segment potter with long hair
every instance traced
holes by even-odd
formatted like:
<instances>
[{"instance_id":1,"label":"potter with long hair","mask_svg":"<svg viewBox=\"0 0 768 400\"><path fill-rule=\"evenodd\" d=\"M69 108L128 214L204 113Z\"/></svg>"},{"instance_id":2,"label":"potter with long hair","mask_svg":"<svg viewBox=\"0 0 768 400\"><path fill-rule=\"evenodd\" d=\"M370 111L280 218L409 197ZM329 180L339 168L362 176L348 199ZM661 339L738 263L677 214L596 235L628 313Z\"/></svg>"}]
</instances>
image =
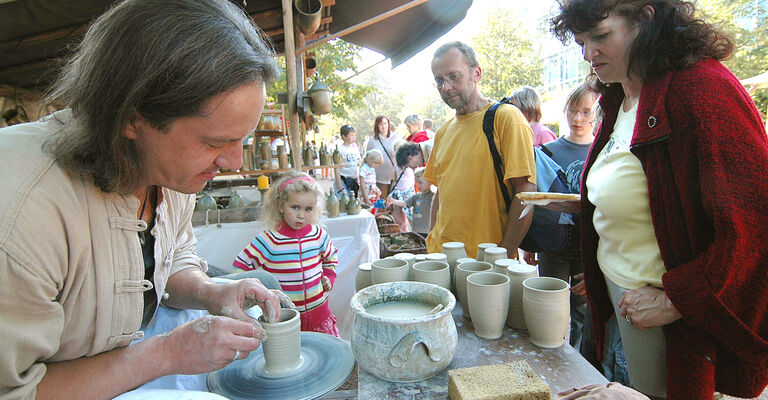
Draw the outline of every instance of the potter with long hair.
<instances>
[{"instance_id":1,"label":"potter with long hair","mask_svg":"<svg viewBox=\"0 0 768 400\"><path fill-rule=\"evenodd\" d=\"M378 115L375 119L373 130L374 134L368 141L366 151L374 149L381 151L383 156L383 161L376 169L377 184L382 192L381 197L386 198L392 189L392 185L396 179L395 172L396 165L395 160L395 146L401 139L395 132L390 120L386 115Z\"/></svg>"},{"instance_id":2,"label":"potter with long hair","mask_svg":"<svg viewBox=\"0 0 768 400\"><path fill-rule=\"evenodd\" d=\"M319 225L324 207L323 194L317 182L304 172L291 172L281 175L270 188L261 207L262 223L268 228L254 237L233 263L234 267L244 270L262 269L272 274L279 282L282 289L291 299L301 314L301 330L318 332L338 336L337 321L328 304L328 293L332 290L336 277L335 267L338 263L337 251L332 242L329 234Z\"/></svg>"},{"instance_id":3,"label":"potter with long hair","mask_svg":"<svg viewBox=\"0 0 768 400\"><path fill-rule=\"evenodd\" d=\"M561 0L559 14L551 20L554 33L564 42L575 38L598 79L592 83L601 93L600 105L605 115L586 163L582 188L582 247L586 286L597 344L602 347L606 322L614 313L618 319L632 386L649 396L679 399L712 399L715 391L740 397L758 397L768 382L768 320L764 314L768 301L768 216L763 205L768 194L765 172L768 168L768 140L756 107L738 80L721 62L733 52L732 41L696 15L693 3L676 0Z\"/></svg>"},{"instance_id":4,"label":"potter with long hair","mask_svg":"<svg viewBox=\"0 0 768 400\"><path fill-rule=\"evenodd\" d=\"M278 73L273 54L260 31L240 8L225 0L128 0L117 3L93 22L52 88L50 102L69 107L33 123L16 125L0 130L1 167L7 172L0 179L0 331L0 398L110 399L162 376L202 374L219 369L257 349L265 333L242 308L259 302L269 320L274 322L280 311L279 296L254 279L216 283L205 274L207 263L195 253L196 241L191 221L196 195L220 168L237 169L241 164L243 138L255 129L265 103L265 87ZM171 307L198 318L136 343L149 329L169 323L159 317Z\"/></svg>"}]
</instances>

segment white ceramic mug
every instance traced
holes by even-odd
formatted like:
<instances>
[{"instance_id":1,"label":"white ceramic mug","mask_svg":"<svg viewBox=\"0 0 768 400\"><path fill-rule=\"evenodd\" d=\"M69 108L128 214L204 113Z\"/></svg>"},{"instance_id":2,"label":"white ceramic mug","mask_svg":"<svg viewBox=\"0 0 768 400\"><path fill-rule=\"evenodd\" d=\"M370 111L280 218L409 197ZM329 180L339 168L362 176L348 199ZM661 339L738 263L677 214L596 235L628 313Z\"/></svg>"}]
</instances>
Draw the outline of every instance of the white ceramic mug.
<instances>
[{"instance_id":1,"label":"white ceramic mug","mask_svg":"<svg viewBox=\"0 0 768 400\"><path fill-rule=\"evenodd\" d=\"M502 335L509 305L509 277L495 272L479 272L467 276L467 299L476 336L487 339L497 339Z\"/></svg>"},{"instance_id":2,"label":"white ceramic mug","mask_svg":"<svg viewBox=\"0 0 768 400\"><path fill-rule=\"evenodd\" d=\"M538 276L538 271L536 267L528 264L520 263L510 264L507 268L507 274L510 279L510 295L508 315L506 325L515 329L527 329L525 322L522 302L523 296L523 287L522 282L529 278ZM496 262L503 263L503 259Z\"/></svg>"},{"instance_id":3,"label":"white ceramic mug","mask_svg":"<svg viewBox=\"0 0 768 400\"><path fill-rule=\"evenodd\" d=\"M497 244L493 243L480 243L479 245L478 243L477 253L475 258L479 261L484 261L484 253L485 249L491 248L493 247L497 247Z\"/></svg>"},{"instance_id":4,"label":"white ceramic mug","mask_svg":"<svg viewBox=\"0 0 768 400\"><path fill-rule=\"evenodd\" d=\"M465 245L463 242L447 242L442 244L442 253L446 255L450 270L451 279L451 283L454 283L455 270L457 263L458 259L467 257Z\"/></svg>"},{"instance_id":5,"label":"white ceramic mug","mask_svg":"<svg viewBox=\"0 0 768 400\"><path fill-rule=\"evenodd\" d=\"M429 260L415 263L413 267L413 281L435 284L436 285L444 288L450 290L450 273L449 266L446 262Z\"/></svg>"},{"instance_id":6,"label":"white ceramic mug","mask_svg":"<svg viewBox=\"0 0 768 400\"><path fill-rule=\"evenodd\" d=\"M484 254L483 261L488 262L494 264L496 260L507 259L507 249L503 247L492 247L485 249ZM506 274L505 270L504 272L499 273ZM495 271L498 272L500 271Z\"/></svg>"},{"instance_id":7,"label":"white ceramic mug","mask_svg":"<svg viewBox=\"0 0 768 400\"><path fill-rule=\"evenodd\" d=\"M491 264L480 261L470 261L458 264L455 277L456 294L463 311L464 316L469 319L471 318L470 312L467 301L467 277L474 273L492 271L493 267Z\"/></svg>"},{"instance_id":8,"label":"white ceramic mug","mask_svg":"<svg viewBox=\"0 0 768 400\"><path fill-rule=\"evenodd\" d=\"M556 348L562 346L569 326L570 308L569 300L570 292L568 283L558 278L546 277L532 277L523 281L523 310L525 322L529 332L529 340L536 345L543 348Z\"/></svg>"},{"instance_id":9,"label":"white ceramic mug","mask_svg":"<svg viewBox=\"0 0 768 400\"><path fill-rule=\"evenodd\" d=\"M359 265L356 275L355 282L355 290L358 291L373 284L371 274L372 263L364 263Z\"/></svg>"},{"instance_id":10,"label":"white ceramic mug","mask_svg":"<svg viewBox=\"0 0 768 400\"><path fill-rule=\"evenodd\" d=\"M393 258L386 258L372 262L372 283L376 284L399 281L409 281L409 265L407 261Z\"/></svg>"},{"instance_id":11,"label":"white ceramic mug","mask_svg":"<svg viewBox=\"0 0 768 400\"><path fill-rule=\"evenodd\" d=\"M282 309L279 321L274 323L267 323L263 317L260 317L260 322L267 335L267 340L261 343L265 360L265 371L271 375L285 375L291 373L300 365L301 361L300 317L298 311L294 309Z\"/></svg>"}]
</instances>

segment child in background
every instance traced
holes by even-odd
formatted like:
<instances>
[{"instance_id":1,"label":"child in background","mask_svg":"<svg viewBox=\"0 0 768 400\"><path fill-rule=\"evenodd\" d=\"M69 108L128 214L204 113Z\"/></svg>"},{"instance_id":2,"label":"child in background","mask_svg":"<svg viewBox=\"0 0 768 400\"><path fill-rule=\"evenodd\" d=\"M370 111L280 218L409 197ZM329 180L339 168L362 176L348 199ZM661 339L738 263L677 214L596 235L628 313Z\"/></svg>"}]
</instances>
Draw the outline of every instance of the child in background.
<instances>
[{"instance_id":1,"label":"child in background","mask_svg":"<svg viewBox=\"0 0 768 400\"><path fill-rule=\"evenodd\" d=\"M328 294L332 289L336 278L337 252L328 233L318 225L324 208L322 192L318 184L308 175L302 172L291 172L283 175L275 182L267 193L262 208L262 221L268 229L258 234L238 256L232 265L243 270L251 270L261 268L275 276L279 282L282 290L293 302L300 313L302 331L312 331L338 336L337 319L331 312L328 302Z\"/></svg>"},{"instance_id":2,"label":"child in background","mask_svg":"<svg viewBox=\"0 0 768 400\"><path fill-rule=\"evenodd\" d=\"M431 185L424 177L425 167L420 167L415 170L414 175L419 192L409 198L405 201L393 199L391 197L387 199L387 206L404 207L408 208L412 210L412 230L426 238L431 228L430 223L431 206L434 195L432 191Z\"/></svg>"},{"instance_id":3,"label":"child in background","mask_svg":"<svg viewBox=\"0 0 768 400\"><path fill-rule=\"evenodd\" d=\"M358 178L359 174L360 152L356 142L356 129L351 125L347 124L340 127L340 134L343 142L336 147L343 158L345 166L334 171L336 185L339 191L345 189L350 196L358 197L359 189Z\"/></svg>"},{"instance_id":4,"label":"child in background","mask_svg":"<svg viewBox=\"0 0 768 400\"><path fill-rule=\"evenodd\" d=\"M360 184L359 184L361 193L360 197L364 204L372 206L374 201L378 200L381 194L381 192L376 183L376 175L375 168L381 164L383 160L382 152L376 149L372 149L367 151L363 159L363 163L359 173Z\"/></svg>"}]
</instances>

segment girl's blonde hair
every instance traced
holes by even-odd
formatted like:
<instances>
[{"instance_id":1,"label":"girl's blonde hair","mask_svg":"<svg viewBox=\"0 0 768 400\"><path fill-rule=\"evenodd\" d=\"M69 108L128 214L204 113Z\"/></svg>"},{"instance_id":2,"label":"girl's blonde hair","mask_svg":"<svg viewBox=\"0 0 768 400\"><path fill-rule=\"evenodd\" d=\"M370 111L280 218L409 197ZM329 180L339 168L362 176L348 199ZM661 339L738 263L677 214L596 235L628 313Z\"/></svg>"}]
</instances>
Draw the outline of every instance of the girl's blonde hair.
<instances>
[{"instance_id":1,"label":"girl's blonde hair","mask_svg":"<svg viewBox=\"0 0 768 400\"><path fill-rule=\"evenodd\" d=\"M261 215L261 220L265 226L273 228L279 228L284 221L283 217L280 212L280 208L286 203L290 194L297 193L311 193L315 196L316 200L310 219L310 224L316 225L320 222L324 205L324 200L323 193L317 182L306 173L302 172L287 172L282 174L274 181L262 202Z\"/></svg>"},{"instance_id":2,"label":"girl's blonde hair","mask_svg":"<svg viewBox=\"0 0 768 400\"><path fill-rule=\"evenodd\" d=\"M379 163L383 162L383 156L380 150L374 149L372 149L367 151L363 159L363 162L367 164L371 165L371 163Z\"/></svg>"}]
</instances>

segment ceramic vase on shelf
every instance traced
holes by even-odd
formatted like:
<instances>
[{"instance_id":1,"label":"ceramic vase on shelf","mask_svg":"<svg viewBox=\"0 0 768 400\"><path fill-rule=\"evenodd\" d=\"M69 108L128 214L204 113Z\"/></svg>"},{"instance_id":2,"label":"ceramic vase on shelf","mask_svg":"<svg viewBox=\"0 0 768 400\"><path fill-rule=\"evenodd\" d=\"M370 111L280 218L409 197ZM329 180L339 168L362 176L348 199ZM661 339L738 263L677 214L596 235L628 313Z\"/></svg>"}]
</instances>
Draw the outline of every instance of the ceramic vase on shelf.
<instances>
[{"instance_id":1,"label":"ceramic vase on shelf","mask_svg":"<svg viewBox=\"0 0 768 400\"><path fill-rule=\"evenodd\" d=\"M471 317L467 301L467 277L475 273L492 271L493 267L491 264L480 261L472 261L458 264L456 271L454 285L455 285L457 297L460 304L462 306L463 314L467 319L471 319Z\"/></svg>"},{"instance_id":2,"label":"ceramic vase on shelf","mask_svg":"<svg viewBox=\"0 0 768 400\"><path fill-rule=\"evenodd\" d=\"M479 272L467 276L467 300L476 336L487 339L498 339L502 334L507 316L509 301L509 277L495 272Z\"/></svg>"},{"instance_id":3,"label":"ceramic vase on shelf","mask_svg":"<svg viewBox=\"0 0 768 400\"><path fill-rule=\"evenodd\" d=\"M484 250L484 254L483 261L491 263L493 265L496 260L507 259L507 249L503 247L491 247ZM495 271L506 275L506 270L502 271Z\"/></svg>"},{"instance_id":4,"label":"ceramic vase on shelf","mask_svg":"<svg viewBox=\"0 0 768 400\"><path fill-rule=\"evenodd\" d=\"M451 283L453 283L455 278L455 270L457 263L458 259L467 257L465 245L463 242L447 242L442 244L442 253L446 255L450 270L451 278Z\"/></svg>"},{"instance_id":5,"label":"ceramic vase on shelf","mask_svg":"<svg viewBox=\"0 0 768 400\"><path fill-rule=\"evenodd\" d=\"M485 249L498 246L494 243L479 243L477 249L477 253L475 258L480 261L484 261L484 253Z\"/></svg>"},{"instance_id":6,"label":"ceramic vase on shelf","mask_svg":"<svg viewBox=\"0 0 768 400\"><path fill-rule=\"evenodd\" d=\"M534 344L543 348L556 348L562 346L569 326L570 309L569 298L570 292L568 283L557 278L547 277L532 277L523 281L523 312L526 325L529 332L529 340Z\"/></svg>"},{"instance_id":7,"label":"ceramic vase on shelf","mask_svg":"<svg viewBox=\"0 0 768 400\"><path fill-rule=\"evenodd\" d=\"M372 264L372 282L374 285L382 283L402 281L408 281L409 275L409 265L407 261L393 258L387 258L374 261Z\"/></svg>"},{"instance_id":8,"label":"ceramic vase on shelf","mask_svg":"<svg viewBox=\"0 0 768 400\"><path fill-rule=\"evenodd\" d=\"M278 145L277 147L278 165L280 169L284 169L288 168L288 156L285 151L285 146L283 145Z\"/></svg>"},{"instance_id":9,"label":"ceramic vase on shelf","mask_svg":"<svg viewBox=\"0 0 768 400\"><path fill-rule=\"evenodd\" d=\"M262 316L259 320L264 330L267 334L267 340L262 342L263 351L265 362L265 370L271 375L280 376L289 374L298 368L301 363L301 359L300 318L297 309L282 309L279 321L274 323L268 323Z\"/></svg>"},{"instance_id":10,"label":"ceramic vase on shelf","mask_svg":"<svg viewBox=\"0 0 768 400\"><path fill-rule=\"evenodd\" d=\"M434 284L444 288L450 290L450 273L449 266L446 262L429 260L420 262L413 264L412 280L414 281Z\"/></svg>"},{"instance_id":11,"label":"ceramic vase on shelf","mask_svg":"<svg viewBox=\"0 0 768 400\"><path fill-rule=\"evenodd\" d=\"M355 280L355 288L356 292L364 288L372 285L372 278L371 273L372 263L363 263L358 266L358 268Z\"/></svg>"},{"instance_id":12,"label":"ceramic vase on shelf","mask_svg":"<svg viewBox=\"0 0 768 400\"><path fill-rule=\"evenodd\" d=\"M531 265L520 263L516 263L507 266L507 274L510 279L510 291L509 308L506 325L512 328L522 330L527 329L524 316L523 307L523 287L522 282L527 279L538 275L538 271L536 267ZM497 263L503 262L505 260L499 260Z\"/></svg>"}]
</instances>

